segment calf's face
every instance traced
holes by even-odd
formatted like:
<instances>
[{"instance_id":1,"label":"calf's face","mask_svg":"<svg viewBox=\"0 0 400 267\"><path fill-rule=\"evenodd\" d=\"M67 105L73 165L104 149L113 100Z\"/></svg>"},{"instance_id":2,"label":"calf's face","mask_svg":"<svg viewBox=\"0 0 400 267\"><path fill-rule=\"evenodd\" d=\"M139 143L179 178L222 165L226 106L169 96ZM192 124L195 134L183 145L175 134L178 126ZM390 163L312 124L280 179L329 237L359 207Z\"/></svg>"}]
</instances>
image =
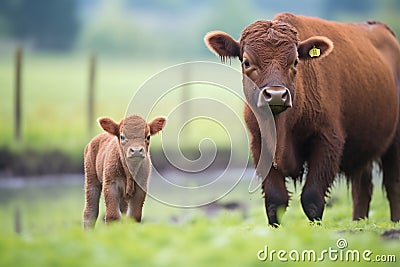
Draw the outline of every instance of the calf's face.
<instances>
[{"instance_id":1,"label":"calf's face","mask_svg":"<svg viewBox=\"0 0 400 267\"><path fill-rule=\"evenodd\" d=\"M244 91L248 102L251 107L261 109L270 108L273 114L276 115L293 106L296 89L295 82L298 69L299 61L305 61L325 57L332 51L333 47L332 41L326 37L319 36L315 36L301 42L299 41L297 30L292 26L286 23L279 21L264 21L255 22L244 29L239 41L234 40L231 36L224 32L218 31L209 32L205 37L206 45L224 61L229 57L236 57L240 59L242 63L242 73L250 79L244 78L243 81Z\"/></svg>"},{"instance_id":2,"label":"calf's face","mask_svg":"<svg viewBox=\"0 0 400 267\"><path fill-rule=\"evenodd\" d=\"M155 134L162 130L166 122L166 117L158 117L148 123L141 117L136 115L132 115L127 117L118 123L107 117L101 118L98 121L101 127L107 132L116 136L119 140L119 144L123 152L128 163L139 162L149 156L149 150L150 136Z\"/></svg>"}]
</instances>

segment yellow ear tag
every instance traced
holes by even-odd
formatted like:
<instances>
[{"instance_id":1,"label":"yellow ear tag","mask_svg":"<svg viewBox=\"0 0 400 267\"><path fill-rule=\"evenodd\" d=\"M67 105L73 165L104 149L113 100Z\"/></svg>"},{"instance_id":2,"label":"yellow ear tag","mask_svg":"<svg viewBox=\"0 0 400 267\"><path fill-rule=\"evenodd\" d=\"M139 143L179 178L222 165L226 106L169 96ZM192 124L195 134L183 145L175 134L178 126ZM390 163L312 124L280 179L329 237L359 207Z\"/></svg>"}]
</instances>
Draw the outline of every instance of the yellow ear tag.
<instances>
[{"instance_id":1,"label":"yellow ear tag","mask_svg":"<svg viewBox=\"0 0 400 267\"><path fill-rule=\"evenodd\" d=\"M315 47L311 48L313 49L310 49L309 53L310 57L319 57L321 53L320 54L320 49L319 49Z\"/></svg>"}]
</instances>

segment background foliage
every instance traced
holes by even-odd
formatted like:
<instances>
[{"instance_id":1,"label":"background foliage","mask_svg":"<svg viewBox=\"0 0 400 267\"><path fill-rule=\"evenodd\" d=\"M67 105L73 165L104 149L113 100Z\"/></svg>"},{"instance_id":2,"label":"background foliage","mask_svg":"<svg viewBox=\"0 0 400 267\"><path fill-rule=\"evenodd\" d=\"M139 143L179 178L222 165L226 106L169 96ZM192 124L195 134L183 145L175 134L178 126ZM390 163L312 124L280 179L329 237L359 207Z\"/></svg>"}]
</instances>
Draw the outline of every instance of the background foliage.
<instances>
[{"instance_id":1,"label":"background foliage","mask_svg":"<svg viewBox=\"0 0 400 267\"><path fill-rule=\"evenodd\" d=\"M397 0L323 0L281 1L275 0L263 1L259 0L245 1L236 0L232 1L226 0L217 1L173 0L162 1L158 0L143 1L133 0L64 0L56 1L48 0L3 0L0 4L0 37L9 39L13 42L22 43L33 49L42 51L51 50L73 51L80 50L92 50L115 54L129 54L141 57L179 57L185 59L209 55L201 40L206 32L215 29L225 30L237 38L245 26L258 19L271 19L275 13L286 11L307 15L312 15L334 20L346 21L363 20L374 18L388 23L399 35L400 31L398 16L400 5Z\"/></svg>"}]
</instances>

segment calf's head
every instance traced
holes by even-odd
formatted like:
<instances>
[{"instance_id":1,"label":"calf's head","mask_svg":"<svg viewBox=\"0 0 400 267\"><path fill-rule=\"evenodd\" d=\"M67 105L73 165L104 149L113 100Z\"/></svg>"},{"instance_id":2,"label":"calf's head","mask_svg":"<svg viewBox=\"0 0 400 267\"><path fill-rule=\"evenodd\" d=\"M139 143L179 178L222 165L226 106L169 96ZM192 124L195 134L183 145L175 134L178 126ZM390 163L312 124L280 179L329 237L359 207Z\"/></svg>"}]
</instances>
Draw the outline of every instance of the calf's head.
<instances>
[{"instance_id":1,"label":"calf's head","mask_svg":"<svg viewBox=\"0 0 400 267\"><path fill-rule=\"evenodd\" d=\"M99 118L98 121L101 127L107 132L117 137L119 141L119 145L125 156L128 163L140 162L142 160L148 157L149 151L150 136L155 134L162 130L166 122L166 117L158 117L148 123L141 117L136 115L132 115L127 117L118 123L107 117Z\"/></svg>"},{"instance_id":2,"label":"calf's head","mask_svg":"<svg viewBox=\"0 0 400 267\"><path fill-rule=\"evenodd\" d=\"M242 72L244 76L249 77L243 79L244 91L248 102L251 107L262 109L269 107L275 116L293 105L296 90L295 85L296 75L298 68L299 61L304 61L313 60L327 56L333 50L333 43L329 38L321 36L315 36L303 41L299 40L296 28L282 21L270 21L260 20L250 25L243 30L239 41L237 41L225 32L219 31L209 32L205 37L205 42L209 49L219 56L223 62L228 58L237 57L242 63Z\"/></svg>"}]
</instances>

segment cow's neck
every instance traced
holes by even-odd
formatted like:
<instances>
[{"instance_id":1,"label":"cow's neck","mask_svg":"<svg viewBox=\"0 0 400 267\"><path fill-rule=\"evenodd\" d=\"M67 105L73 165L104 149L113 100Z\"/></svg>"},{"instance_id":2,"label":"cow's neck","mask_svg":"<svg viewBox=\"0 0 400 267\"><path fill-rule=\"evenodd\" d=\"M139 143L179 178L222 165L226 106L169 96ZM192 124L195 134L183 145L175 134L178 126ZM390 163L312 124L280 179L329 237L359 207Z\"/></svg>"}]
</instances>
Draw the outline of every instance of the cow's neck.
<instances>
[{"instance_id":1,"label":"cow's neck","mask_svg":"<svg viewBox=\"0 0 400 267\"><path fill-rule=\"evenodd\" d=\"M297 82L296 97L293 109L297 109L298 113L298 118L309 118L310 122L314 122L318 119L318 115L322 113L321 99L321 95L319 90L319 78L315 70L314 63L305 61L303 66L299 73L299 77L297 77Z\"/></svg>"},{"instance_id":2,"label":"cow's neck","mask_svg":"<svg viewBox=\"0 0 400 267\"><path fill-rule=\"evenodd\" d=\"M285 176L298 177L301 166L303 163L299 161L298 155L300 154L296 149L297 142L303 137L297 136L293 136L293 132L297 132L302 133L302 131L295 128L299 126L294 119L295 110L291 110L285 114L283 113L276 117L275 116L276 138L276 147L272 167L276 169L280 172Z\"/></svg>"}]
</instances>

